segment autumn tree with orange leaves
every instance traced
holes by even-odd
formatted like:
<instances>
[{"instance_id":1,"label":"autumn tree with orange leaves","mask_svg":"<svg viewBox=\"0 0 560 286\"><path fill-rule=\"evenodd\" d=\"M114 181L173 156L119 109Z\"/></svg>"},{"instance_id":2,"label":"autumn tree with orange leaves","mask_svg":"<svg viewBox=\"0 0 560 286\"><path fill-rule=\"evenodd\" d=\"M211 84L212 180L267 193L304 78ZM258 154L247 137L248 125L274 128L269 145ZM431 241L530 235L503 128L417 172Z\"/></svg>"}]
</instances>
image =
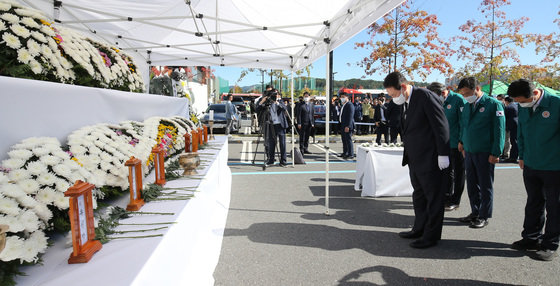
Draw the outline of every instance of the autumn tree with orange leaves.
<instances>
[{"instance_id":1,"label":"autumn tree with orange leaves","mask_svg":"<svg viewBox=\"0 0 560 286\"><path fill-rule=\"evenodd\" d=\"M374 23L369 26L367 31L370 37L369 41L355 43L355 49L362 48L371 51L370 55L356 64L364 69L366 74L371 75L378 72L387 73L397 70L413 79L414 74L418 74L424 80L432 71L436 70L446 75L450 75L454 72L451 65L446 59L454 53L448 43L440 39L437 30L440 25L436 15L430 14L423 10L416 10L411 8L413 3L409 0L385 15L381 23Z\"/></svg>"},{"instance_id":2,"label":"autumn tree with orange leaves","mask_svg":"<svg viewBox=\"0 0 560 286\"><path fill-rule=\"evenodd\" d=\"M483 0L479 8L480 14L476 18L485 20L469 20L458 29L465 34L454 37L453 40L457 40L460 44L457 54L458 59L467 61L463 72L466 74L472 74L477 73L484 76L480 80L491 82L496 76L501 74L504 60L512 60L520 66L521 62L515 47L523 48L532 39L532 35L523 34L519 32L530 18L524 17L517 19L511 20L506 17L503 7L511 4L510 0ZM492 95L492 86L491 84L489 94Z\"/></svg>"}]
</instances>

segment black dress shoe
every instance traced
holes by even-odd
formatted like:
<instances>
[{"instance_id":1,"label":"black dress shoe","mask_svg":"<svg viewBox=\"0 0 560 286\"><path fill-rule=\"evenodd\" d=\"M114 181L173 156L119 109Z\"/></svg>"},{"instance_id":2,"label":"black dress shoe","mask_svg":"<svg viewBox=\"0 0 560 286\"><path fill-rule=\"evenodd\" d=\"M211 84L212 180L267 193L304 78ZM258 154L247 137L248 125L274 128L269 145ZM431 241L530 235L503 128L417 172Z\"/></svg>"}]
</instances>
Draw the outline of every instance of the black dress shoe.
<instances>
[{"instance_id":1,"label":"black dress shoe","mask_svg":"<svg viewBox=\"0 0 560 286\"><path fill-rule=\"evenodd\" d=\"M472 228L483 228L488 225L488 219L475 218L471 223L469 227Z\"/></svg>"},{"instance_id":2,"label":"black dress shoe","mask_svg":"<svg viewBox=\"0 0 560 286\"><path fill-rule=\"evenodd\" d=\"M471 223L473 220L478 218L478 215L475 215L471 213L471 214L468 215L468 216L460 218L459 219L460 222L469 223Z\"/></svg>"},{"instance_id":3,"label":"black dress shoe","mask_svg":"<svg viewBox=\"0 0 560 286\"><path fill-rule=\"evenodd\" d=\"M511 246L509 246L513 249L522 251L533 250L539 250L540 246L538 240L534 240L525 238L521 239L521 240L513 242Z\"/></svg>"},{"instance_id":4,"label":"black dress shoe","mask_svg":"<svg viewBox=\"0 0 560 286\"><path fill-rule=\"evenodd\" d=\"M418 231L414 232L415 231L403 231L405 232L400 232L399 235L402 238L410 239L419 238L421 237L423 233Z\"/></svg>"},{"instance_id":5,"label":"black dress shoe","mask_svg":"<svg viewBox=\"0 0 560 286\"><path fill-rule=\"evenodd\" d=\"M458 204L449 204L445 206L445 211L451 211L456 210L460 207L459 206Z\"/></svg>"},{"instance_id":6,"label":"black dress shoe","mask_svg":"<svg viewBox=\"0 0 560 286\"><path fill-rule=\"evenodd\" d=\"M410 243L410 246L414 248L423 249L431 247L437 245L437 241L427 241L422 239L418 239Z\"/></svg>"},{"instance_id":7,"label":"black dress shoe","mask_svg":"<svg viewBox=\"0 0 560 286\"><path fill-rule=\"evenodd\" d=\"M305 149L304 154L313 154L307 150L306 151Z\"/></svg>"}]
</instances>

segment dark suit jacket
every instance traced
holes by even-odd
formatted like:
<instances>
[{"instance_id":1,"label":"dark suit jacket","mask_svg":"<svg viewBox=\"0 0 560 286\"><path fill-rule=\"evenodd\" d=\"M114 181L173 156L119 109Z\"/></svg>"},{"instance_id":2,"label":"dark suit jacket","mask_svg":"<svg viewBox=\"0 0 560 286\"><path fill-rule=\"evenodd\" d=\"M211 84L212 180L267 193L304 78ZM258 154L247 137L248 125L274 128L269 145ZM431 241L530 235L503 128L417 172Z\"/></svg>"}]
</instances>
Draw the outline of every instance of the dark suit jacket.
<instances>
[{"instance_id":1,"label":"dark suit jacket","mask_svg":"<svg viewBox=\"0 0 560 286\"><path fill-rule=\"evenodd\" d=\"M343 105L341 112L341 119L340 126L341 130L348 126L351 131L354 127L354 106L352 102L348 101L347 103Z\"/></svg>"},{"instance_id":2,"label":"dark suit jacket","mask_svg":"<svg viewBox=\"0 0 560 286\"><path fill-rule=\"evenodd\" d=\"M381 122L382 120L381 114L381 110L382 108L385 117L385 121L389 120L388 119L387 108L385 105L386 104L380 104L374 107L374 116L373 118L374 122Z\"/></svg>"},{"instance_id":3,"label":"dark suit jacket","mask_svg":"<svg viewBox=\"0 0 560 286\"><path fill-rule=\"evenodd\" d=\"M277 106L276 111L279 118L280 124L285 129L289 128L287 117L286 118L287 109L286 105L281 101L280 101L276 103ZM270 110L270 107L268 107L263 104L259 104L257 108L258 111L261 112L265 111L266 109Z\"/></svg>"},{"instance_id":4,"label":"dark suit jacket","mask_svg":"<svg viewBox=\"0 0 560 286\"><path fill-rule=\"evenodd\" d=\"M513 130L513 129L517 130L518 120L518 105L515 103L510 103L510 104L504 107L505 116L506 122L506 131Z\"/></svg>"},{"instance_id":5,"label":"dark suit jacket","mask_svg":"<svg viewBox=\"0 0 560 286\"><path fill-rule=\"evenodd\" d=\"M307 104L305 103L298 106L298 112L296 112L297 116L297 120L298 124L305 125L314 125L314 108L313 104Z\"/></svg>"},{"instance_id":6,"label":"dark suit jacket","mask_svg":"<svg viewBox=\"0 0 560 286\"><path fill-rule=\"evenodd\" d=\"M442 156L449 155L450 151L449 140L449 131L448 122L445 116L441 103L433 92L426 89L413 87L408 109L406 112L406 119L402 126L404 147L404 151L402 165L404 166L408 164L410 169L415 172L424 172L438 170L438 155Z\"/></svg>"},{"instance_id":7,"label":"dark suit jacket","mask_svg":"<svg viewBox=\"0 0 560 286\"><path fill-rule=\"evenodd\" d=\"M401 116L402 106L400 106L396 104L392 101L390 101L387 105L386 117L388 121L388 125L391 127L396 127L401 125Z\"/></svg>"}]
</instances>

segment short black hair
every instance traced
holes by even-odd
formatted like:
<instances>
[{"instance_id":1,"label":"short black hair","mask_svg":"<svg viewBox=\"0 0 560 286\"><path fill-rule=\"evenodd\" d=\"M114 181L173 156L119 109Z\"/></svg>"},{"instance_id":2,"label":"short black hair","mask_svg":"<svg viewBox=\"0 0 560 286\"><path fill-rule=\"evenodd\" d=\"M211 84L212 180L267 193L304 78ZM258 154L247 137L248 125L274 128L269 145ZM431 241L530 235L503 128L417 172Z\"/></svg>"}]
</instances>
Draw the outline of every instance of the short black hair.
<instances>
[{"instance_id":1,"label":"short black hair","mask_svg":"<svg viewBox=\"0 0 560 286\"><path fill-rule=\"evenodd\" d=\"M507 97L505 97L505 101L509 103L512 103L513 102L513 98L509 96Z\"/></svg>"},{"instance_id":2,"label":"short black hair","mask_svg":"<svg viewBox=\"0 0 560 286\"><path fill-rule=\"evenodd\" d=\"M307 96L305 95L309 96L311 94L307 91L306 90L303 94L303 96Z\"/></svg>"},{"instance_id":3,"label":"short black hair","mask_svg":"<svg viewBox=\"0 0 560 286\"><path fill-rule=\"evenodd\" d=\"M386 88L391 87L397 89L395 90L400 90L401 88L401 84L405 84L409 82L406 79L400 72L396 71L391 73L386 76L383 83L383 87Z\"/></svg>"},{"instance_id":4,"label":"short black hair","mask_svg":"<svg viewBox=\"0 0 560 286\"><path fill-rule=\"evenodd\" d=\"M442 83L437 82L433 82L427 86L427 89L433 92L439 96L441 96L443 92L446 88L445 87Z\"/></svg>"},{"instance_id":5,"label":"short black hair","mask_svg":"<svg viewBox=\"0 0 560 286\"><path fill-rule=\"evenodd\" d=\"M272 89L274 88L270 85L266 85L265 89Z\"/></svg>"},{"instance_id":6,"label":"short black hair","mask_svg":"<svg viewBox=\"0 0 560 286\"><path fill-rule=\"evenodd\" d=\"M458 85L458 90L459 90L466 87L472 90L473 90L478 86L480 86L480 84L478 80L474 77L464 77L466 78L462 78Z\"/></svg>"},{"instance_id":7,"label":"short black hair","mask_svg":"<svg viewBox=\"0 0 560 286\"><path fill-rule=\"evenodd\" d=\"M340 92L339 95L340 97L345 96L343 97L348 97L348 94L345 92Z\"/></svg>"},{"instance_id":8,"label":"short black hair","mask_svg":"<svg viewBox=\"0 0 560 286\"><path fill-rule=\"evenodd\" d=\"M509 86L507 92L508 96L513 98L517 97L521 97L530 98L532 95L532 93L535 88L534 84L530 81L525 79L518 79L520 80L513 81Z\"/></svg>"}]
</instances>

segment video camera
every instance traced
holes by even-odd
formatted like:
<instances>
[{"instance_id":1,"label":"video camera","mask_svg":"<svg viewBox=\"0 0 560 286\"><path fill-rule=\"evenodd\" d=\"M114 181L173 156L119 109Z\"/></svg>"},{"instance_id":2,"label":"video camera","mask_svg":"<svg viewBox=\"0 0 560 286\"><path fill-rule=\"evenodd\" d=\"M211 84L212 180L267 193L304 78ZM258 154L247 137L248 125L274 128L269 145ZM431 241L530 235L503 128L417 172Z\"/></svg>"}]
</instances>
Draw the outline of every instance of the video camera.
<instances>
[{"instance_id":1,"label":"video camera","mask_svg":"<svg viewBox=\"0 0 560 286\"><path fill-rule=\"evenodd\" d=\"M273 103L277 101L278 96L278 92L273 90L268 90L270 91L265 91L264 96L266 100L265 101L263 104L266 106L270 106Z\"/></svg>"}]
</instances>

